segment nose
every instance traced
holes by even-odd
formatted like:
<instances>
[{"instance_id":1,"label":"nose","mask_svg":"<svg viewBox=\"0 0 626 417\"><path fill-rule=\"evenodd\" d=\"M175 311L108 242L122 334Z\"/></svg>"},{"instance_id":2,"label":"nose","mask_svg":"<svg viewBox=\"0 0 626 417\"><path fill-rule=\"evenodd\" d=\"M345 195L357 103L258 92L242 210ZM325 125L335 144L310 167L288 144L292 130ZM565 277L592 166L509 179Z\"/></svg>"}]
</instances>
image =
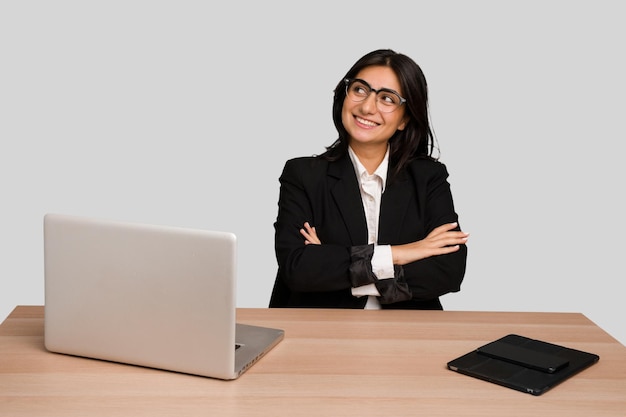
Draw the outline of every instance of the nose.
<instances>
[{"instance_id":1,"label":"nose","mask_svg":"<svg viewBox=\"0 0 626 417\"><path fill-rule=\"evenodd\" d=\"M372 91L371 91L369 95L361 102L361 107L362 111L366 114L372 114L377 112L378 111L377 106L377 96L376 92Z\"/></svg>"}]
</instances>

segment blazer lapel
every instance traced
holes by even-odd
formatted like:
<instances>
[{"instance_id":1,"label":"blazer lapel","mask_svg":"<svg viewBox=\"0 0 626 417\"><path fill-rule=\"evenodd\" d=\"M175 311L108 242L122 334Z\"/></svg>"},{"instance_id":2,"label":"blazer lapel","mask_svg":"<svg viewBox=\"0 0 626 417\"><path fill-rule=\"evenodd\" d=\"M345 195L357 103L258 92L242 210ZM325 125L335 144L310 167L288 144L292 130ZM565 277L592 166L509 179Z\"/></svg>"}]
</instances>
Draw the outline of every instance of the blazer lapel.
<instances>
[{"instance_id":1,"label":"blazer lapel","mask_svg":"<svg viewBox=\"0 0 626 417\"><path fill-rule=\"evenodd\" d=\"M407 175L388 184L382 196L379 221L378 242L381 244L386 244L397 240L400 235L402 223L410 200L411 194L410 189L412 183Z\"/></svg>"},{"instance_id":2,"label":"blazer lapel","mask_svg":"<svg viewBox=\"0 0 626 417\"><path fill-rule=\"evenodd\" d=\"M347 156L329 164L328 174L331 180L336 182L331 187L331 193L335 201L350 235L353 245L362 245L367 243L367 226L358 184L353 165Z\"/></svg>"}]
</instances>

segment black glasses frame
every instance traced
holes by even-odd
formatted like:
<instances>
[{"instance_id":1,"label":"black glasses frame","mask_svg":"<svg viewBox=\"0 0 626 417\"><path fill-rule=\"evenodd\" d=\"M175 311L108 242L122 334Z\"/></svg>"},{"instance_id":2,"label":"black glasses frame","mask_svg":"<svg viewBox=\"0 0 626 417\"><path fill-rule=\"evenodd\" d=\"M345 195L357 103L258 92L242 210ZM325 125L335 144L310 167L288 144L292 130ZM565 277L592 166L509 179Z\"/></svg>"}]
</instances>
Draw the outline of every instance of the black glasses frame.
<instances>
[{"instance_id":1,"label":"black glasses frame","mask_svg":"<svg viewBox=\"0 0 626 417\"><path fill-rule=\"evenodd\" d=\"M379 92L384 92L396 95L400 100L400 102L397 107L395 107L390 111L393 111L398 108L407 101L407 100L400 95L397 91L387 88L375 89L370 86L366 81L358 78L345 78L344 80L346 91L346 95L349 96L349 86L355 82L360 82L369 89L370 93L365 96L362 100L354 100L352 97L351 99L356 102L360 102L365 100L373 91L377 96ZM378 97L377 100L378 103Z\"/></svg>"}]
</instances>

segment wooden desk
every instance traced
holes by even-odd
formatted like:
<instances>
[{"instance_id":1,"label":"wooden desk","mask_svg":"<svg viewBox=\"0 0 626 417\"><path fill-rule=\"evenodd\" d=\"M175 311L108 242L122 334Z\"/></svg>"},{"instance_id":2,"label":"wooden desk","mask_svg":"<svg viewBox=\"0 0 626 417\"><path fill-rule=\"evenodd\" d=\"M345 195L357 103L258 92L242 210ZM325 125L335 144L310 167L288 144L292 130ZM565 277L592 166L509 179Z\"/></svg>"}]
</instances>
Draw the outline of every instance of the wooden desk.
<instances>
[{"instance_id":1,"label":"wooden desk","mask_svg":"<svg viewBox=\"0 0 626 417\"><path fill-rule=\"evenodd\" d=\"M238 309L238 322L284 328L286 333L285 339L237 381L224 381L50 353L45 350L43 343L43 306L18 306L0 326L0 416L122 416L126 417L189 416L329 416L334 417L403 416L472 416L577 417L626 416L626 348L583 315L575 313L529 313L497 312ZM515 333L600 354L599 362L541 396L536 397L452 372L446 368L447 361L508 333Z\"/></svg>"}]
</instances>

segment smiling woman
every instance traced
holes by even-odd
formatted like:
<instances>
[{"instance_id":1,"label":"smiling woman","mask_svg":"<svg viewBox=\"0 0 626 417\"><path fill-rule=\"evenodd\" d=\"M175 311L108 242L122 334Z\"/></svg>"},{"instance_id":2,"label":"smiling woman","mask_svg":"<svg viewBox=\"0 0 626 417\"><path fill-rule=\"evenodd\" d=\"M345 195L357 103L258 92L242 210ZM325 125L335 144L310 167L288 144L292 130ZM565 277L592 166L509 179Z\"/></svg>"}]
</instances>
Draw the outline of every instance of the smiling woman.
<instances>
[{"instance_id":1,"label":"smiling woman","mask_svg":"<svg viewBox=\"0 0 626 417\"><path fill-rule=\"evenodd\" d=\"M322 155L291 159L285 164L280 180L279 208L275 225L275 248L278 261L278 272L269 307L295 307L443 309L438 297L459 290L465 273L468 233L461 231L450 190L447 168L432 155L435 147L429 122L427 84L421 69L411 58L388 49L372 51L359 59L336 86L333 105L333 118L339 137Z\"/></svg>"}]
</instances>

